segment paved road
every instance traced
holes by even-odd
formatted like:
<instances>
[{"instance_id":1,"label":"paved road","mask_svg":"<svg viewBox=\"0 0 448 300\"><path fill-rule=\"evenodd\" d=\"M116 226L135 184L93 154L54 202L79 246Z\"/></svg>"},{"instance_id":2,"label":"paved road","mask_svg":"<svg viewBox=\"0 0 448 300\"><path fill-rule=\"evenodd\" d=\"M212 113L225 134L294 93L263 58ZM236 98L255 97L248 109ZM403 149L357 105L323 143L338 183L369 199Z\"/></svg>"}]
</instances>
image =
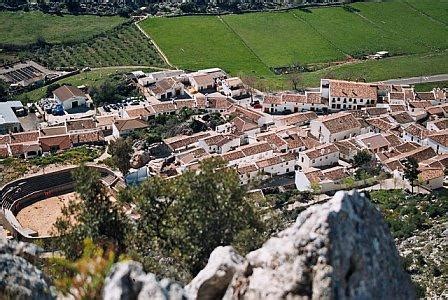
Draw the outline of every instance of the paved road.
<instances>
[{"instance_id":1,"label":"paved road","mask_svg":"<svg viewBox=\"0 0 448 300\"><path fill-rule=\"evenodd\" d=\"M448 74L438 74L440 75L423 76L407 78L393 79L378 82L380 83L399 84L406 84L410 85L414 84L423 83L433 82L448 81Z\"/></svg>"}]
</instances>

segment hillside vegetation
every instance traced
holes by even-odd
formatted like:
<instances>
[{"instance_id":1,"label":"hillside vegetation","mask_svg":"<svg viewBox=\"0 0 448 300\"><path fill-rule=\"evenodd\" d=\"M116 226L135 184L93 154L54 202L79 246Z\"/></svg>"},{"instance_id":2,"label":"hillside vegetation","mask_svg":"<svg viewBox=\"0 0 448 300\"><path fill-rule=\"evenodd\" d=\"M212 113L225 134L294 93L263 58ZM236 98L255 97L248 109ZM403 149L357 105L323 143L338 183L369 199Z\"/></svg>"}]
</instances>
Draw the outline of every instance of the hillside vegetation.
<instances>
[{"instance_id":1,"label":"hillside vegetation","mask_svg":"<svg viewBox=\"0 0 448 300\"><path fill-rule=\"evenodd\" d=\"M272 68L299 64L312 69L329 68L336 62L344 62L383 50L389 51L392 56L419 55L442 52L448 48L448 26L445 19L448 9L448 0L439 1L421 0L400 1L398 0L378 3L357 3L340 7L332 7L300 10L296 9L284 12L270 12L220 16L161 18L150 18L141 23L143 28L165 52L171 62L180 68L193 69L218 66L233 74L241 72L267 78L273 75ZM427 74L448 72L436 65ZM394 77L402 76L401 66L397 67L395 74L386 74ZM421 74L411 72L413 76ZM385 68L389 68L385 62ZM408 68L407 64L402 68Z\"/></svg>"}]
</instances>

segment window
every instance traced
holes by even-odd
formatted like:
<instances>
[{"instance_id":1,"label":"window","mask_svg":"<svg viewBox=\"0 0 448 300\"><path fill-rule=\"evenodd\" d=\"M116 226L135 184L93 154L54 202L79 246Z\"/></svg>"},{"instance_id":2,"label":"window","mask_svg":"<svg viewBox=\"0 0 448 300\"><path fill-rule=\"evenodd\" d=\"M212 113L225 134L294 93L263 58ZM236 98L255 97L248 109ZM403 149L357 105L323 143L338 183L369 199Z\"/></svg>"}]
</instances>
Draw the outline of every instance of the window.
<instances>
[{"instance_id":1,"label":"window","mask_svg":"<svg viewBox=\"0 0 448 300\"><path fill-rule=\"evenodd\" d=\"M333 103L331 107L334 109L336 108L336 105L334 104Z\"/></svg>"},{"instance_id":2,"label":"window","mask_svg":"<svg viewBox=\"0 0 448 300\"><path fill-rule=\"evenodd\" d=\"M337 100L340 101L340 98L338 96Z\"/></svg>"},{"instance_id":3,"label":"window","mask_svg":"<svg viewBox=\"0 0 448 300\"><path fill-rule=\"evenodd\" d=\"M346 97L345 99L344 97L343 103L347 103Z\"/></svg>"},{"instance_id":4,"label":"window","mask_svg":"<svg viewBox=\"0 0 448 300\"><path fill-rule=\"evenodd\" d=\"M304 162L304 157L302 155L301 161Z\"/></svg>"}]
</instances>

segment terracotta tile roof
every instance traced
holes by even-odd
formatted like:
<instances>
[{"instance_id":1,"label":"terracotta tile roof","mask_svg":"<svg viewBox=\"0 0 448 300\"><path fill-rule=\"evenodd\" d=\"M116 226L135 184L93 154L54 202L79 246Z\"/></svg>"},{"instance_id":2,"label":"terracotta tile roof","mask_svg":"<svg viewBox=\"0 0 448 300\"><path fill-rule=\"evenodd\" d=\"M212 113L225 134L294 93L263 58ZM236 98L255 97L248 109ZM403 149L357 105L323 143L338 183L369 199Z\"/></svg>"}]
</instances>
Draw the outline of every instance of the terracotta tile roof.
<instances>
[{"instance_id":1,"label":"terracotta tile roof","mask_svg":"<svg viewBox=\"0 0 448 300\"><path fill-rule=\"evenodd\" d=\"M448 119L441 119L439 120L433 122L433 123L439 130L443 130L448 129Z\"/></svg>"},{"instance_id":2,"label":"terracotta tile roof","mask_svg":"<svg viewBox=\"0 0 448 300\"><path fill-rule=\"evenodd\" d=\"M180 153L181 154L176 155L176 157L183 165L198 161L203 158L208 157L208 153L202 148L194 148L192 150Z\"/></svg>"},{"instance_id":3,"label":"terracotta tile roof","mask_svg":"<svg viewBox=\"0 0 448 300\"><path fill-rule=\"evenodd\" d=\"M392 129L397 127L397 125L392 124L389 122L381 118L369 118L371 119L366 119L366 122L372 126L379 129L384 132L386 132Z\"/></svg>"},{"instance_id":4,"label":"terracotta tile roof","mask_svg":"<svg viewBox=\"0 0 448 300\"><path fill-rule=\"evenodd\" d=\"M366 138L362 138L361 141L370 149L377 149L387 147L391 146L390 145L390 144L386 138L382 135L381 134L377 134Z\"/></svg>"},{"instance_id":5,"label":"terracotta tile roof","mask_svg":"<svg viewBox=\"0 0 448 300\"><path fill-rule=\"evenodd\" d=\"M405 142L397 146L395 146L395 150L399 152L400 153L406 153L414 150L418 148L418 145L409 142Z\"/></svg>"},{"instance_id":6,"label":"terracotta tile roof","mask_svg":"<svg viewBox=\"0 0 448 300\"><path fill-rule=\"evenodd\" d=\"M67 133L67 127L65 126L53 126L51 127L45 127L40 129L40 136L50 136L61 135Z\"/></svg>"},{"instance_id":7,"label":"terracotta tile roof","mask_svg":"<svg viewBox=\"0 0 448 300\"><path fill-rule=\"evenodd\" d=\"M293 103L307 103L307 99L306 95L302 94L283 94L281 95L283 103L284 102Z\"/></svg>"},{"instance_id":8,"label":"terracotta tile roof","mask_svg":"<svg viewBox=\"0 0 448 300\"><path fill-rule=\"evenodd\" d=\"M338 148L333 144L327 144L325 145L319 146L315 148L307 150L303 152L302 153L307 156L311 159L315 159L330 154L339 152Z\"/></svg>"},{"instance_id":9,"label":"terracotta tile roof","mask_svg":"<svg viewBox=\"0 0 448 300\"><path fill-rule=\"evenodd\" d=\"M247 131L249 131L258 128L258 124L257 124L253 122L249 119L242 117L235 117L234 119L229 122L234 125L236 130L235 134L241 134Z\"/></svg>"},{"instance_id":10,"label":"terracotta tile roof","mask_svg":"<svg viewBox=\"0 0 448 300\"><path fill-rule=\"evenodd\" d=\"M194 80L198 85L203 86L214 85L215 83L215 77L209 74L201 74L199 75L191 76L192 80Z\"/></svg>"},{"instance_id":11,"label":"terracotta tile roof","mask_svg":"<svg viewBox=\"0 0 448 300\"><path fill-rule=\"evenodd\" d=\"M102 116L98 116L96 117L97 127L107 126L111 126L118 117L117 115L106 115Z\"/></svg>"},{"instance_id":12,"label":"terracotta tile roof","mask_svg":"<svg viewBox=\"0 0 448 300\"><path fill-rule=\"evenodd\" d=\"M257 136L257 140L260 141L265 141L269 143L273 146L279 149L283 147L288 145L288 143L283 139L275 133L267 133L269 134L265 134Z\"/></svg>"},{"instance_id":13,"label":"terracotta tile roof","mask_svg":"<svg viewBox=\"0 0 448 300\"><path fill-rule=\"evenodd\" d=\"M307 103L317 104L321 104L322 102L322 96L320 92L306 92L307 99Z\"/></svg>"},{"instance_id":14,"label":"terracotta tile roof","mask_svg":"<svg viewBox=\"0 0 448 300\"><path fill-rule=\"evenodd\" d=\"M345 169L341 166L335 166L337 167L330 168L322 171L323 176L330 180L335 181L339 181L345 178L349 175Z\"/></svg>"},{"instance_id":15,"label":"terracotta tile roof","mask_svg":"<svg viewBox=\"0 0 448 300\"><path fill-rule=\"evenodd\" d=\"M250 156L255 155L261 153L267 152L272 150L272 147L266 142L258 142L256 143L255 143L240 147L239 150L242 151L245 156Z\"/></svg>"},{"instance_id":16,"label":"terracotta tile roof","mask_svg":"<svg viewBox=\"0 0 448 300\"><path fill-rule=\"evenodd\" d=\"M401 124L410 123L414 121L410 115L406 112L398 112L396 113L391 113L390 115L397 123Z\"/></svg>"},{"instance_id":17,"label":"terracotta tile roof","mask_svg":"<svg viewBox=\"0 0 448 300\"><path fill-rule=\"evenodd\" d=\"M243 152L239 150L234 150L221 155L221 156L225 161L230 162L239 159L244 158L245 156Z\"/></svg>"},{"instance_id":18,"label":"terracotta tile roof","mask_svg":"<svg viewBox=\"0 0 448 300\"><path fill-rule=\"evenodd\" d=\"M368 106L365 110L368 115L371 116L376 116L388 113L387 108L369 107Z\"/></svg>"},{"instance_id":19,"label":"terracotta tile roof","mask_svg":"<svg viewBox=\"0 0 448 300\"><path fill-rule=\"evenodd\" d=\"M104 136L102 131L100 130L96 130L87 132L71 133L70 135L70 139L72 144L86 144L91 143L104 142Z\"/></svg>"},{"instance_id":20,"label":"terracotta tile roof","mask_svg":"<svg viewBox=\"0 0 448 300\"><path fill-rule=\"evenodd\" d=\"M377 87L373 85L365 83L360 83L345 81L334 80L330 80L330 84L329 86L330 92L330 96L333 97L356 98L368 99L377 100Z\"/></svg>"},{"instance_id":21,"label":"terracotta tile roof","mask_svg":"<svg viewBox=\"0 0 448 300\"><path fill-rule=\"evenodd\" d=\"M295 113L278 118L278 121L282 122L285 126L292 125L298 125L300 126L308 123L312 120L318 118L317 114L314 112L309 112L299 113Z\"/></svg>"},{"instance_id":22,"label":"terracotta tile roof","mask_svg":"<svg viewBox=\"0 0 448 300\"><path fill-rule=\"evenodd\" d=\"M34 142L38 140L39 136L39 131L30 131L28 132L14 133L10 135L11 139L11 144L29 142Z\"/></svg>"},{"instance_id":23,"label":"terracotta tile roof","mask_svg":"<svg viewBox=\"0 0 448 300\"><path fill-rule=\"evenodd\" d=\"M426 100L430 101L431 100L435 100L435 96L433 92L417 92L415 95L415 99L422 100Z\"/></svg>"},{"instance_id":24,"label":"terracotta tile roof","mask_svg":"<svg viewBox=\"0 0 448 300\"><path fill-rule=\"evenodd\" d=\"M320 117L317 120L321 121L324 126L328 129L330 133L336 133L354 129L361 128L361 124L359 122L352 114L348 113L337 113L326 116Z\"/></svg>"},{"instance_id":25,"label":"terracotta tile roof","mask_svg":"<svg viewBox=\"0 0 448 300\"><path fill-rule=\"evenodd\" d=\"M424 127L418 124L414 123L412 124L411 124L404 129L404 133L405 132L421 139L425 138L429 134L429 130L428 130Z\"/></svg>"},{"instance_id":26,"label":"terracotta tile roof","mask_svg":"<svg viewBox=\"0 0 448 300\"><path fill-rule=\"evenodd\" d=\"M59 100L63 102L72 98L73 97L86 97L84 93L79 89L77 87L66 85L64 85L53 91L53 92Z\"/></svg>"},{"instance_id":27,"label":"terracotta tile roof","mask_svg":"<svg viewBox=\"0 0 448 300\"><path fill-rule=\"evenodd\" d=\"M177 108L177 109L186 108L194 108L196 107L196 103L194 99L189 99L191 100L175 100L174 102Z\"/></svg>"},{"instance_id":28,"label":"terracotta tile roof","mask_svg":"<svg viewBox=\"0 0 448 300\"><path fill-rule=\"evenodd\" d=\"M390 108L391 112L397 112L406 111L406 107L402 105L390 105Z\"/></svg>"},{"instance_id":29,"label":"terracotta tile roof","mask_svg":"<svg viewBox=\"0 0 448 300\"><path fill-rule=\"evenodd\" d=\"M5 145L0 145L0 158L5 158L9 156L9 151L7 146Z\"/></svg>"},{"instance_id":30,"label":"terracotta tile roof","mask_svg":"<svg viewBox=\"0 0 448 300\"><path fill-rule=\"evenodd\" d=\"M415 95L413 89L403 89L405 96L405 100L415 100Z\"/></svg>"},{"instance_id":31,"label":"terracotta tile roof","mask_svg":"<svg viewBox=\"0 0 448 300\"><path fill-rule=\"evenodd\" d=\"M420 168L421 173L420 171L419 178L420 178L424 181L426 181L438 178L444 177L444 171L442 168L432 167L422 167L424 168Z\"/></svg>"},{"instance_id":32,"label":"terracotta tile roof","mask_svg":"<svg viewBox=\"0 0 448 300\"><path fill-rule=\"evenodd\" d=\"M63 135L55 136L44 137L40 137L39 140L40 143L43 151L50 151L53 147L57 146L61 150L63 150L71 148L72 144L71 143L70 136L67 134Z\"/></svg>"},{"instance_id":33,"label":"terracotta tile roof","mask_svg":"<svg viewBox=\"0 0 448 300\"><path fill-rule=\"evenodd\" d=\"M426 146L421 146L411 151L395 156L394 157L389 159L384 162L386 164L397 161L401 161L410 157L414 158L419 162L421 162L430 158L436 156L436 154L434 150L430 147Z\"/></svg>"},{"instance_id":34,"label":"terracotta tile roof","mask_svg":"<svg viewBox=\"0 0 448 300\"><path fill-rule=\"evenodd\" d=\"M401 92L390 92L389 95L389 100L403 100L404 102L405 98L405 93Z\"/></svg>"},{"instance_id":35,"label":"terracotta tile roof","mask_svg":"<svg viewBox=\"0 0 448 300\"><path fill-rule=\"evenodd\" d=\"M157 113L164 113L176 111L176 107L174 103L170 102L164 102L166 103L162 103L154 104L151 106L153 110Z\"/></svg>"},{"instance_id":36,"label":"terracotta tile roof","mask_svg":"<svg viewBox=\"0 0 448 300\"><path fill-rule=\"evenodd\" d=\"M173 88L177 85L179 84L179 82L173 78L169 77L160 80L153 84L148 87L154 94L163 94L168 90L172 89Z\"/></svg>"},{"instance_id":37,"label":"terracotta tile roof","mask_svg":"<svg viewBox=\"0 0 448 300\"><path fill-rule=\"evenodd\" d=\"M0 145L10 144L9 143L11 142L11 138L10 135L0 135Z\"/></svg>"},{"instance_id":38,"label":"terracotta tile roof","mask_svg":"<svg viewBox=\"0 0 448 300\"><path fill-rule=\"evenodd\" d=\"M265 168L271 166L278 165L284 162L296 161L295 160L295 155L290 153L284 153L286 154L276 155L275 156L265 159L256 162L256 165L260 168ZM292 169L295 165L291 165Z\"/></svg>"},{"instance_id":39,"label":"terracotta tile roof","mask_svg":"<svg viewBox=\"0 0 448 300\"><path fill-rule=\"evenodd\" d=\"M229 101L226 97L212 96L208 96L207 99L207 107L210 108L222 110L226 110L230 108L232 106L232 102Z\"/></svg>"},{"instance_id":40,"label":"terracotta tile roof","mask_svg":"<svg viewBox=\"0 0 448 300\"><path fill-rule=\"evenodd\" d=\"M448 153L446 154L441 154L420 162L420 165L424 166L437 167L445 169L448 168Z\"/></svg>"},{"instance_id":41,"label":"terracotta tile roof","mask_svg":"<svg viewBox=\"0 0 448 300\"><path fill-rule=\"evenodd\" d=\"M283 104L284 102L281 95L267 95L264 97L263 104Z\"/></svg>"},{"instance_id":42,"label":"terracotta tile roof","mask_svg":"<svg viewBox=\"0 0 448 300\"><path fill-rule=\"evenodd\" d=\"M237 172L240 174L246 174L258 171L258 167L253 163L245 165L239 166L238 165Z\"/></svg>"},{"instance_id":43,"label":"terracotta tile roof","mask_svg":"<svg viewBox=\"0 0 448 300\"><path fill-rule=\"evenodd\" d=\"M177 150L188 146L193 144L197 142L201 139L203 139L210 136L212 134L209 132L201 132L191 135L185 135L177 136L170 138L164 139L164 143L171 149L174 151L178 151Z\"/></svg>"},{"instance_id":44,"label":"terracotta tile roof","mask_svg":"<svg viewBox=\"0 0 448 300\"><path fill-rule=\"evenodd\" d=\"M141 120L137 118L132 118L134 119L118 119L114 122L114 126L119 130L117 131L123 131L136 129L140 129L148 127L148 124L142 120Z\"/></svg>"},{"instance_id":45,"label":"terracotta tile roof","mask_svg":"<svg viewBox=\"0 0 448 300\"><path fill-rule=\"evenodd\" d=\"M220 135L215 135L207 137L203 139L206 144L210 146L213 145L219 146L220 147L236 139L239 139L239 137L232 135L224 135L218 134Z\"/></svg>"},{"instance_id":46,"label":"terracotta tile roof","mask_svg":"<svg viewBox=\"0 0 448 300\"><path fill-rule=\"evenodd\" d=\"M446 131L435 133L437 134L432 134L427 138L445 147L448 147L448 130L444 130Z\"/></svg>"},{"instance_id":47,"label":"terracotta tile roof","mask_svg":"<svg viewBox=\"0 0 448 300\"><path fill-rule=\"evenodd\" d=\"M387 140L389 143L391 147L395 147L403 143L403 139L402 141L401 138L394 134L388 134L384 136Z\"/></svg>"},{"instance_id":48,"label":"terracotta tile roof","mask_svg":"<svg viewBox=\"0 0 448 300\"><path fill-rule=\"evenodd\" d=\"M67 121L66 123L67 131L75 131L79 130L92 129L96 128L96 122L91 118L87 119L82 119Z\"/></svg>"},{"instance_id":49,"label":"terracotta tile roof","mask_svg":"<svg viewBox=\"0 0 448 300\"><path fill-rule=\"evenodd\" d=\"M125 110L125 111L129 118L134 118L147 117L155 114L155 113L151 106L149 107L145 107L129 108Z\"/></svg>"},{"instance_id":50,"label":"terracotta tile roof","mask_svg":"<svg viewBox=\"0 0 448 300\"><path fill-rule=\"evenodd\" d=\"M206 108L207 104L206 106L207 103L205 95L204 95L201 93L196 93L194 96L195 102L196 100L196 105L198 108L202 108L202 109Z\"/></svg>"},{"instance_id":51,"label":"terracotta tile roof","mask_svg":"<svg viewBox=\"0 0 448 300\"><path fill-rule=\"evenodd\" d=\"M409 101L409 106L415 108L420 108L424 109L425 108L430 107L433 105L428 101Z\"/></svg>"},{"instance_id":52,"label":"terracotta tile roof","mask_svg":"<svg viewBox=\"0 0 448 300\"><path fill-rule=\"evenodd\" d=\"M358 151L362 150L360 146L353 140L355 139L348 139L344 140L338 141L334 143L337 148L338 148L339 152L345 155L349 155L354 152L358 152Z\"/></svg>"},{"instance_id":53,"label":"terracotta tile roof","mask_svg":"<svg viewBox=\"0 0 448 300\"><path fill-rule=\"evenodd\" d=\"M426 112L431 115L444 116L446 111L444 108L446 106L442 105L436 105L438 106L434 106L426 108Z\"/></svg>"},{"instance_id":54,"label":"terracotta tile roof","mask_svg":"<svg viewBox=\"0 0 448 300\"><path fill-rule=\"evenodd\" d=\"M306 176L310 183L319 183L323 181L327 180L326 175L325 177L321 170L317 169L315 170L311 170L303 174Z\"/></svg>"},{"instance_id":55,"label":"terracotta tile roof","mask_svg":"<svg viewBox=\"0 0 448 300\"><path fill-rule=\"evenodd\" d=\"M258 122L264 115L254 111L245 108L238 105L234 105L230 107L226 113L231 115L234 116L238 116L243 118L248 119L257 124L258 124Z\"/></svg>"}]
</instances>

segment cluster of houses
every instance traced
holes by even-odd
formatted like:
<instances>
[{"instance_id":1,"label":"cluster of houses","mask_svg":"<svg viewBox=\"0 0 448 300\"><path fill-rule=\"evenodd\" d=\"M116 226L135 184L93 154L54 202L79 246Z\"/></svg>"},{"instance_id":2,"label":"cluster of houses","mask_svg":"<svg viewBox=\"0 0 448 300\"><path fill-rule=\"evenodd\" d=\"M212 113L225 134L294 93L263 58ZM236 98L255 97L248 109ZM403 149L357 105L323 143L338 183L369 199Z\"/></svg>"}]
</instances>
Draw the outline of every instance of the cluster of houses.
<instances>
[{"instance_id":1,"label":"cluster of houses","mask_svg":"<svg viewBox=\"0 0 448 300\"><path fill-rule=\"evenodd\" d=\"M259 93L261 108L240 100L251 98L248 87L237 77L229 77L222 70L214 68L187 74L180 70L149 73L134 72L129 75L145 97L145 101L122 107L115 112L107 113L103 111L89 118L71 119L55 126L48 126L32 132L10 133L0 136L0 156L19 156L28 157L50 151L58 151L82 144L101 144L108 140L127 136L133 131L148 127L148 120L162 114L174 114L184 108L193 109L197 114L220 113L226 122L213 129L189 135L180 135L165 139L162 144L169 152L159 169L152 169L147 173L165 176L175 176L187 170L196 170L204 158L220 157L231 167L236 169L242 184L278 176L285 176L295 179L294 183L299 190L310 190L317 184L324 193L344 188L344 180L355 172L352 162L355 155L362 150L369 150L383 170L398 177L403 177L403 162L411 156L419 162L420 176L419 183L430 190L443 186L445 170L448 162L448 111L447 92L439 89L422 93L409 86L361 83L327 79L322 79L319 91L308 91L303 93L287 92L268 94ZM73 105L79 93L71 88L63 88L69 95L60 101Z\"/></svg>"}]
</instances>

